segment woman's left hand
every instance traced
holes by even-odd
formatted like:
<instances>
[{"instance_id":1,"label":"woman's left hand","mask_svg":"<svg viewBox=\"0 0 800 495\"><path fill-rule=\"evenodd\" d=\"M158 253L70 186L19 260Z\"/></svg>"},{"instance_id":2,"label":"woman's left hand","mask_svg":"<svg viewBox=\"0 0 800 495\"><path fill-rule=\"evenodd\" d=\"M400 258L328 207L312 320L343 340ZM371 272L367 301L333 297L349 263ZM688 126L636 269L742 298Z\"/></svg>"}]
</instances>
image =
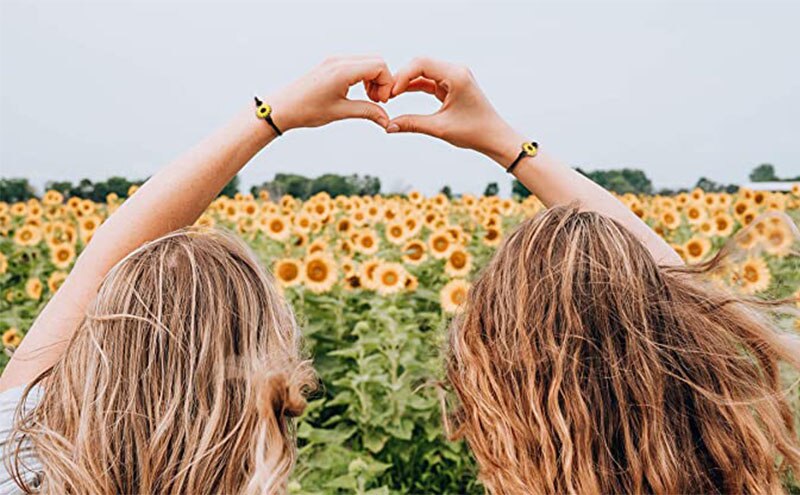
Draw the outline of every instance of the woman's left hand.
<instances>
[{"instance_id":1,"label":"woman's left hand","mask_svg":"<svg viewBox=\"0 0 800 495\"><path fill-rule=\"evenodd\" d=\"M318 127L338 120L354 118L369 119L384 128L388 125L389 118L385 110L375 103L362 100L348 100L347 94L350 87L360 82L364 83L368 96L375 102L388 102L394 82L394 78L382 58L375 56L350 56L329 58L302 77L282 90L264 100L273 108L272 119L282 131L306 127Z\"/></svg>"}]
</instances>

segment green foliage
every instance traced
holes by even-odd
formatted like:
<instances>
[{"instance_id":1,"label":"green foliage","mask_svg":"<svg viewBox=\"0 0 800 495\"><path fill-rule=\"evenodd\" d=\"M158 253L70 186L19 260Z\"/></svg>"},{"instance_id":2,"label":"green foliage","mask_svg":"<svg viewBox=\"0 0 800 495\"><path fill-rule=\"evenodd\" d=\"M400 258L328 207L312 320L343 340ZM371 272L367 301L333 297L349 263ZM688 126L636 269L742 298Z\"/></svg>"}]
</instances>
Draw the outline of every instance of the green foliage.
<instances>
[{"instance_id":1,"label":"green foliage","mask_svg":"<svg viewBox=\"0 0 800 495\"><path fill-rule=\"evenodd\" d=\"M496 196L499 192L499 187L497 183L496 182L492 182L488 184L487 185L483 194L486 196Z\"/></svg>"},{"instance_id":2,"label":"green foliage","mask_svg":"<svg viewBox=\"0 0 800 495\"><path fill-rule=\"evenodd\" d=\"M532 194L518 179L514 179L512 183L512 195L522 199L526 198Z\"/></svg>"},{"instance_id":3,"label":"green foliage","mask_svg":"<svg viewBox=\"0 0 800 495\"><path fill-rule=\"evenodd\" d=\"M694 188L699 188L706 192L721 192L734 193L738 190L739 186L730 184L728 185L721 184L714 181L705 177L701 177L696 184Z\"/></svg>"},{"instance_id":4,"label":"green foliage","mask_svg":"<svg viewBox=\"0 0 800 495\"><path fill-rule=\"evenodd\" d=\"M638 169L622 168L624 169L598 170L587 172L577 167L576 170L604 188L615 192L619 194L631 193L638 194L652 194L653 190L653 186L651 181L644 172Z\"/></svg>"},{"instance_id":5,"label":"green foliage","mask_svg":"<svg viewBox=\"0 0 800 495\"><path fill-rule=\"evenodd\" d=\"M381 187L380 179L372 176L360 176L355 174L346 176L335 174L325 174L316 178L308 178L303 175L278 173L272 180L251 188L251 192L256 196L261 189L267 191L271 197L280 197L284 195L290 195L304 200L320 192L326 192L333 197L340 195L375 195L380 193Z\"/></svg>"},{"instance_id":6,"label":"green foliage","mask_svg":"<svg viewBox=\"0 0 800 495\"><path fill-rule=\"evenodd\" d=\"M763 182L776 181L780 180L777 176L775 172L774 166L771 164L765 163L756 167L751 171L749 175L749 179L753 182Z\"/></svg>"},{"instance_id":7,"label":"green foliage","mask_svg":"<svg viewBox=\"0 0 800 495\"><path fill-rule=\"evenodd\" d=\"M10 202L8 203L27 200L36 196L35 192L28 179L20 178L0 178L0 201Z\"/></svg>"},{"instance_id":8,"label":"green foliage","mask_svg":"<svg viewBox=\"0 0 800 495\"><path fill-rule=\"evenodd\" d=\"M238 175L235 175L225 186L220 192L218 196L222 196L233 197L239 192L239 188L240 180Z\"/></svg>"},{"instance_id":9,"label":"green foliage","mask_svg":"<svg viewBox=\"0 0 800 495\"><path fill-rule=\"evenodd\" d=\"M440 191L440 193L445 195L449 199L453 197L453 194L451 189L449 185L445 185Z\"/></svg>"},{"instance_id":10,"label":"green foliage","mask_svg":"<svg viewBox=\"0 0 800 495\"><path fill-rule=\"evenodd\" d=\"M104 181L94 182L89 179L82 179L76 185L69 181L53 181L46 183L45 190L55 190L60 192L66 197L78 197L84 199L90 199L96 202L102 202L106 200L107 195L112 193L121 198L127 198L130 187L134 185L140 185L144 182L140 180L130 180L124 177L114 176Z\"/></svg>"}]
</instances>

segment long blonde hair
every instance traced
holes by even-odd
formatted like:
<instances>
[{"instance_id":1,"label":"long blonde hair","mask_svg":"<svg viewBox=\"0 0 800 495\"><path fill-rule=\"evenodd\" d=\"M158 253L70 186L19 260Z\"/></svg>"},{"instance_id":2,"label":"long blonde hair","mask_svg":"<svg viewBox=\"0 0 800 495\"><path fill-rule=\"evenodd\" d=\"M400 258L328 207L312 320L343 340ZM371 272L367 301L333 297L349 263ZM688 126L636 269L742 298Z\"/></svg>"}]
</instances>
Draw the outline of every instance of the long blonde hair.
<instances>
[{"instance_id":1,"label":"long blonde hair","mask_svg":"<svg viewBox=\"0 0 800 495\"><path fill-rule=\"evenodd\" d=\"M12 435L11 470L22 489L47 493L273 493L284 489L296 455L290 417L299 415L305 407L304 392L315 384L313 369L300 355L300 338L291 310L247 247L234 237L219 232L187 230L171 233L138 249L111 269L61 360L29 386L41 385L41 399L28 411L20 410ZM30 448L43 467L40 488L25 485L23 450Z\"/></svg>"},{"instance_id":2,"label":"long blonde hair","mask_svg":"<svg viewBox=\"0 0 800 495\"><path fill-rule=\"evenodd\" d=\"M599 214L564 206L547 210L512 233L474 283L463 314L450 330L447 372L459 402L449 417L455 437L465 437L479 464L481 481L492 493L741 493L782 492L781 473L790 468L797 474L800 457L793 419L780 382L778 360L800 364L771 321L761 315L763 303L716 290L701 280L724 264L724 252L701 267L659 267L643 245L620 224Z\"/></svg>"}]
</instances>

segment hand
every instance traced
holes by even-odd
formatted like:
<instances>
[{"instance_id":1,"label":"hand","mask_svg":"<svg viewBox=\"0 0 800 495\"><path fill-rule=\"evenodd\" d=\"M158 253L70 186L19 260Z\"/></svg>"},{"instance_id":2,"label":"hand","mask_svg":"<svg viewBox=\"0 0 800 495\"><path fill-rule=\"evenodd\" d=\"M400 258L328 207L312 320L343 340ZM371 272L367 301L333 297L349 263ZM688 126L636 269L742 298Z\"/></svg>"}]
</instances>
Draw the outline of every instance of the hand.
<instances>
[{"instance_id":1,"label":"hand","mask_svg":"<svg viewBox=\"0 0 800 495\"><path fill-rule=\"evenodd\" d=\"M350 86L363 81L369 97L374 101L384 102L388 101L394 80L385 62L378 56L363 57L355 56L330 58L296 81L277 93L264 100L273 107L273 120L282 131L305 127L318 127L341 119L358 118L371 120L384 128L388 125L389 118L384 109L378 105L368 101L346 99Z\"/></svg>"},{"instance_id":2,"label":"hand","mask_svg":"<svg viewBox=\"0 0 800 495\"><path fill-rule=\"evenodd\" d=\"M405 92L420 91L433 95L443 104L438 111L430 115L404 115L391 119L386 132L411 132L425 134L442 139L458 147L473 149L487 155L506 168L515 159L525 138L510 127L499 115L481 90L469 69L465 67L426 58L418 58L396 73L390 97L395 97Z\"/></svg>"}]
</instances>

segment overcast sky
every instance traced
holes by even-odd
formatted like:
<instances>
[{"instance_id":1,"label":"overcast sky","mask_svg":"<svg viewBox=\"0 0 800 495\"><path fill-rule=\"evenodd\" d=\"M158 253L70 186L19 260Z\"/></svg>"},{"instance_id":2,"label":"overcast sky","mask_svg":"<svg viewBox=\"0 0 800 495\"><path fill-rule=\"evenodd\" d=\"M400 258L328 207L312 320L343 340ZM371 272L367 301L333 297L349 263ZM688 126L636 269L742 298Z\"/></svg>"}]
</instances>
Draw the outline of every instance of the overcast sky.
<instances>
[{"instance_id":1,"label":"overcast sky","mask_svg":"<svg viewBox=\"0 0 800 495\"><path fill-rule=\"evenodd\" d=\"M629 166L644 169L657 186L692 186L700 175L724 182L742 182L755 164L772 162L780 175L800 174L800 2L755 1L517 2L304 2L74 1L0 0L0 176L26 176L39 186L49 179L105 178L112 175L145 177L221 124L257 94L268 95L331 54L381 53L394 71L418 54L468 64L500 112L518 129L572 165L590 169ZM328 172L379 175L386 190L405 190L413 186L431 194L448 183L455 192L481 192L489 181L499 181L507 193L509 178L486 158L419 135L386 135L370 122L344 122L317 129L291 132L262 151L240 175L245 185L262 182L280 171L316 175ZM388 105L390 115L435 110L434 102L421 95L406 95Z\"/></svg>"}]
</instances>

